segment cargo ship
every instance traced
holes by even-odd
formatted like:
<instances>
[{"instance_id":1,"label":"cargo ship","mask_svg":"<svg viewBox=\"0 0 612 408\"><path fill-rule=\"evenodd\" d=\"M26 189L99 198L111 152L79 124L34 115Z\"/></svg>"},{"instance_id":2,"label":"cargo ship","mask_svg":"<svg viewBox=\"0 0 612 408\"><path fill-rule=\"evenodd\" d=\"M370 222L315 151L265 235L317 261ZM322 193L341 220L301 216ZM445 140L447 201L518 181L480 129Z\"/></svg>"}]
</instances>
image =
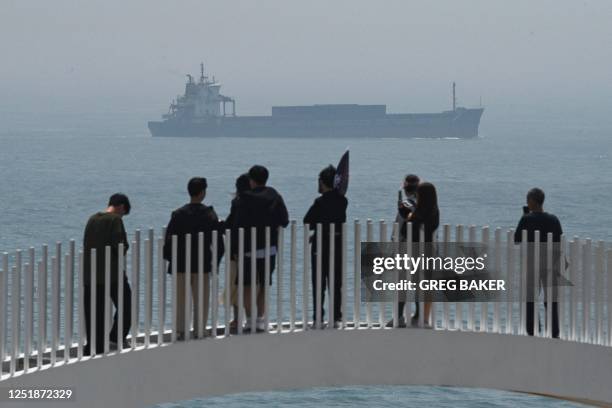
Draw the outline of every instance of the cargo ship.
<instances>
[{"instance_id":1,"label":"cargo ship","mask_svg":"<svg viewBox=\"0 0 612 408\"><path fill-rule=\"evenodd\" d=\"M468 108L456 106L455 83L452 84L452 110L435 113L387 113L387 105L327 104L300 106L273 106L269 116L237 116L236 111L236 100L220 93L221 84L205 75L203 64L200 65L200 79L195 81L192 75L188 75L184 93L171 102L168 113L163 115L161 121L149 121L148 127L153 137L244 137L248 138L267 137L323 138L346 137L389 138L458 138L465 139L478 137L478 129L484 108Z\"/></svg>"}]
</instances>

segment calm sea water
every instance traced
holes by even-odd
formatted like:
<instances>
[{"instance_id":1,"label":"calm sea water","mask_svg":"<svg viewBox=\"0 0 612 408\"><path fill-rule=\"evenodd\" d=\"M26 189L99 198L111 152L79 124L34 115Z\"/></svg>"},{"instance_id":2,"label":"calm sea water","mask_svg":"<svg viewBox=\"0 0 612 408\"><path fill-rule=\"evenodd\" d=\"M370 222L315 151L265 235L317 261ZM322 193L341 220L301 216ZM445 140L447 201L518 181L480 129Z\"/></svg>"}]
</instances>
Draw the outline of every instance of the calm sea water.
<instances>
[{"instance_id":1,"label":"calm sea water","mask_svg":"<svg viewBox=\"0 0 612 408\"><path fill-rule=\"evenodd\" d=\"M132 199L133 211L124 221L130 234L137 228L160 227L166 224L171 211L186 202L186 180L195 175L208 177L209 187L206 202L213 205L221 217L227 215L236 177L255 163L266 165L271 171L270 184L283 194L292 218L300 220L316 196L316 183L319 170L329 163L335 164L347 146L351 152L351 177L349 189L349 218L393 219L397 192L404 174L415 173L437 185L443 223L514 227L520 217L526 191L533 186L542 187L547 192L546 208L560 217L566 233L610 241L612 237L612 126L588 126L546 121L483 123L479 140L317 139L154 139L139 125L117 121L110 130L96 117L76 122L56 120L53 128L20 123L12 130L0 129L0 252L72 239L80 241L84 225L89 215L104 208L109 195L117 191L125 192ZM432 387L351 387L347 388L237 395L163 406L190 407L222 405L230 407L291 404L305 407L324 406L454 406L570 406L563 402L525 395L481 390L467 390Z\"/></svg>"},{"instance_id":2,"label":"calm sea water","mask_svg":"<svg viewBox=\"0 0 612 408\"><path fill-rule=\"evenodd\" d=\"M86 127L0 131L0 252L73 238L80 239L88 216L104 207L110 193L124 191L132 200L134 212L124 219L128 230L165 225L172 210L186 202L186 182L193 175L207 176L209 184L206 202L213 205L221 217L227 215L236 177L255 163L266 165L271 171L270 183L284 195L291 217L300 220L316 195L316 183L319 170L329 163L335 164L347 146L351 152L351 177L349 189L349 218L393 219L398 188L405 173L415 173L437 185L443 223L514 227L520 217L526 191L533 186L541 186L547 193L546 208L559 216L567 234L610 240L612 215L612 127L590 127L536 122L489 124L482 129L483 138L478 140L316 139L311 140L281 139L152 139L144 129L106 132Z\"/></svg>"},{"instance_id":3,"label":"calm sea water","mask_svg":"<svg viewBox=\"0 0 612 408\"><path fill-rule=\"evenodd\" d=\"M577 404L545 397L493 390L418 386L370 386L362 387L321 388L277 392L245 393L212 398L156 405L155 408L193 408L214 407L237 408L247 407L251 408L277 406L288 406L301 408L336 407L398 408L418 408L427 407L450 408L475 408L479 407L514 408L519 406L524 408L547 407L584 407Z\"/></svg>"}]
</instances>

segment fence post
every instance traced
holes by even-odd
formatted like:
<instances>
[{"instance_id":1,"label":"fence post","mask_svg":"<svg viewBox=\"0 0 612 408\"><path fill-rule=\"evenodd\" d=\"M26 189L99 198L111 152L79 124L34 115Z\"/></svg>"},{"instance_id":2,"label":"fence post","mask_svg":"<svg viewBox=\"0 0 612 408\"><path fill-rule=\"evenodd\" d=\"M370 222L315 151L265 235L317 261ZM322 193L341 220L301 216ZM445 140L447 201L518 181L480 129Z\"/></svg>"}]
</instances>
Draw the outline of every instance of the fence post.
<instances>
[{"instance_id":1,"label":"fence post","mask_svg":"<svg viewBox=\"0 0 612 408\"><path fill-rule=\"evenodd\" d=\"M455 328L459 330L463 330L464 326L463 317L465 309L465 305L463 301L456 304L455 313ZM456 225L455 238L456 245L458 246L463 243L463 236L464 226L460 224ZM457 325L458 322L458 327Z\"/></svg>"},{"instance_id":2,"label":"fence post","mask_svg":"<svg viewBox=\"0 0 612 408\"><path fill-rule=\"evenodd\" d=\"M443 227L443 245L442 252L444 256L448 256L449 248L451 237L451 226L446 223ZM451 304L447 301L448 302L444 302L444 308L443 315L444 313L443 322L443 328L447 330L455 327L453 323L453 327L450 326L450 309ZM454 304L456 308L456 303L454 303Z\"/></svg>"},{"instance_id":3,"label":"fence post","mask_svg":"<svg viewBox=\"0 0 612 408\"><path fill-rule=\"evenodd\" d=\"M144 336L145 348L149 348L150 344L152 313L152 290L153 268L153 245L154 241L149 232L149 237L145 239L144 244L145 255L144 280L145 290L144 297L145 295L144 303L145 307L144 320Z\"/></svg>"},{"instance_id":4,"label":"fence post","mask_svg":"<svg viewBox=\"0 0 612 408\"><path fill-rule=\"evenodd\" d=\"M322 286L322 226L319 222L316 226L316 270L314 290L314 296L316 300L315 305L316 309L315 314L315 325L316 329L321 329L323 324L322 319L322 293L323 295Z\"/></svg>"},{"instance_id":5,"label":"fence post","mask_svg":"<svg viewBox=\"0 0 612 408\"><path fill-rule=\"evenodd\" d=\"M256 333L256 327L258 311L256 303L257 293L257 242L256 227L251 227L250 234L251 232L250 265L250 292L251 296L250 303L250 307L251 315L249 316L250 320L250 326L251 328L250 333Z\"/></svg>"},{"instance_id":6,"label":"fence post","mask_svg":"<svg viewBox=\"0 0 612 408\"><path fill-rule=\"evenodd\" d=\"M20 268L13 266L12 271L11 289L12 305L11 310L12 336L11 340L12 346L11 358L10 365L10 377L14 376L17 369L17 361L19 356L19 352L20 312Z\"/></svg>"},{"instance_id":7,"label":"fence post","mask_svg":"<svg viewBox=\"0 0 612 408\"><path fill-rule=\"evenodd\" d=\"M9 266L8 253L4 252L2 255L2 274L0 277L0 378L2 375L2 362L4 361L6 354L6 338L5 338L7 330L7 302L8 282Z\"/></svg>"},{"instance_id":8,"label":"fence post","mask_svg":"<svg viewBox=\"0 0 612 408\"><path fill-rule=\"evenodd\" d=\"M268 333L269 327L269 315L270 281L270 261L271 251L270 247L271 245L271 241L270 226L266 226L264 231L265 231L264 263L264 286L263 290L264 296L264 332Z\"/></svg>"},{"instance_id":9,"label":"fence post","mask_svg":"<svg viewBox=\"0 0 612 408\"><path fill-rule=\"evenodd\" d=\"M502 244L501 233L502 231L500 227L496 228L494 233L495 247L495 272L501 276L502 270ZM500 303L501 299L499 298L494 302L493 309L493 320L492 331L495 333L500 333L500 326L501 328L500 319Z\"/></svg>"},{"instance_id":10,"label":"fence post","mask_svg":"<svg viewBox=\"0 0 612 408\"><path fill-rule=\"evenodd\" d=\"M504 329L505 334L514 334L513 314L514 310L515 274L515 258L514 235L513 230L511 229L507 231L506 238L506 246L507 244L506 253L507 260L506 267L506 279L508 286L508 290L506 294L506 323ZM520 308L519 310L519 316L520 314ZM520 327L519 332L520 334Z\"/></svg>"},{"instance_id":11,"label":"fence post","mask_svg":"<svg viewBox=\"0 0 612 408\"><path fill-rule=\"evenodd\" d=\"M341 306L342 314L342 327L343 329L347 327L347 289L348 285L347 268L347 226L346 222L342 224L342 249L341 247L342 263L341 269L342 277L342 286L341 290L342 296Z\"/></svg>"},{"instance_id":12,"label":"fence post","mask_svg":"<svg viewBox=\"0 0 612 408\"><path fill-rule=\"evenodd\" d=\"M211 257L212 281L208 278L209 284L205 295L204 292L204 287L201 293L200 300L207 296L210 301L206 302L200 301L201 306L199 316L204 316L204 310L207 310L212 305L211 324L211 337L216 338L217 336L219 307L219 295L218 291L219 283L219 275L217 259L218 259L218 230L212 230L212 250ZM199 328L199 330L204 330L207 322L201 317L202 324ZM212 303L210 300L212 297Z\"/></svg>"},{"instance_id":13,"label":"fence post","mask_svg":"<svg viewBox=\"0 0 612 408\"><path fill-rule=\"evenodd\" d=\"M72 340L74 329L74 318L73 314L74 306L74 287L75 273L76 251L76 243L74 239L69 240L69 249L68 256L66 260L66 280L65 287L66 295L65 306L66 310L65 329L65 342L70 349L72 346ZM34 256L33 249L32 247L32 261ZM70 357L69 351L66 356Z\"/></svg>"},{"instance_id":14,"label":"fence post","mask_svg":"<svg viewBox=\"0 0 612 408\"><path fill-rule=\"evenodd\" d=\"M191 338L191 313L192 309L191 304L191 238L192 240L191 234L185 234L185 270L182 271L184 278L184 294L183 298L184 302L183 308L184 312L183 327L178 329L183 331L183 341L188 342Z\"/></svg>"},{"instance_id":15,"label":"fence post","mask_svg":"<svg viewBox=\"0 0 612 408\"><path fill-rule=\"evenodd\" d=\"M118 318L117 323L117 353L121 353L123 349L123 342L124 320L123 316L124 310L124 285L125 247L123 242L118 245L117 272L117 314Z\"/></svg>"},{"instance_id":16,"label":"fence post","mask_svg":"<svg viewBox=\"0 0 612 408\"><path fill-rule=\"evenodd\" d=\"M197 291L198 295L198 304L194 305L198 312L194 315L197 316L197 323L194 318L194 324L197 328L197 338L204 338L205 327L207 322L204 319L205 312L204 308L209 306L204 304L204 233L199 231L197 239L198 247L197 249L198 253ZM212 268L215 268L216 262L216 251L213 252L211 259L211 264ZM216 328L213 322L212 336L216 336ZM212 237L213 243L216 249L216 237ZM219 302L216 300L213 298L213 302ZM213 321L214 323L214 311L213 313Z\"/></svg>"},{"instance_id":17,"label":"fence post","mask_svg":"<svg viewBox=\"0 0 612 408\"><path fill-rule=\"evenodd\" d=\"M539 328L539 305L540 283L541 247L541 232L537 230L534 233L534 249L533 266L534 270L533 279L533 290L528 295L533 297L531 301L533 305L533 336L536 337L541 335Z\"/></svg>"},{"instance_id":18,"label":"fence post","mask_svg":"<svg viewBox=\"0 0 612 408\"><path fill-rule=\"evenodd\" d=\"M104 295L104 311L103 315L104 321L104 355L108 355L109 351L109 340L111 307L110 304L111 266L111 250L110 246L105 246L105 267L104 274L105 272Z\"/></svg>"},{"instance_id":19,"label":"fence post","mask_svg":"<svg viewBox=\"0 0 612 408\"><path fill-rule=\"evenodd\" d=\"M162 237L158 238L157 242L158 252L157 250L158 286L158 333L157 344L160 345L164 343L165 325L165 311L166 305L165 286L166 278L165 280L166 266L163 253L164 241L163 234Z\"/></svg>"},{"instance_id":20,"label":"fence post","mask_svg":"<svg viewBox=\"0 0 612 408\"><path fill-rule=\"evenodd\" d=\"M230 329L232 317L231 315L232 311L231 288L234 284L231 280L231 255L232 253L231 230L226 228L225 233L225 270L224 268L225 276L224 280L225 282L225 291L224 293L225 297L224 301L225 311L224 315L225 317L225 324L224 337L230 337ZM235 321L238 323L238 316L234 316Z\"/></svg>"},{"instance_id":21,"label":"fence post","mask_svg":"<svg viewBox=\"0 0 612 408\"><path fill-rule=\"evenodd\" d=\"M371 298L370 290L366 289L365 293L366 297L365 302L366 300L366 318L367 328L370 329L372 328L372 320L373 308ZM367 219L366 226L366 242L373 242L373 223L371 219Z\"/></svg>"},{"instance_id":22,"label":"fence post","mask_svg":"<svg viewBox=\"0 0 612 408\"><path fill-rule=\"evenodd\" d=\"M354 329L359 329L360 325L361 315L360 317L361 289L361 226L357 218L354 222L354 306L353 311Z\"/></svg>"},{"instance_id":23,"label":"fence post","mask_svg":"<svg viewBox=\"0 0 612 408\"><path fill-rule=\"evenodd\" d=\"M25 277L24 281L25 285L24 292L24 325L25 323L24 332L24 344L23 348L24 352L23 363L23 370L25 374L29 369L29 358L31 354L31 340L32 332L31 325L33 320L32 305L33 277L33 268L29 262L24 264Z\"/></svg>"},{"instance_id":24,"label":"fence post","mask_svg":"<svg viewBox=\"0 0 612 408\"><path fill-rule=\"evenodd\" d=\"M483 301L480 304L480 311L479 332L489 332L488 323L488 318L489 302ZM481 236L483 247L488 251L489 246L490 242L489 231L489 226L484 226L481 231ZM493 325L495 325L495 321L498 315L498 304L496 301L494 309L497 309L497 313L494 312L493 320ZM496 240L495 247L495 259L499 258L498 257L498 246ZM494 232L497 233L497 231Z\"/></svg>"},{"instance_id":25,"label":"fence post","mask_svg":"<svg viewBox=\"0 0 612 408\"><path fill-rule=\"evenodd\" d=\"M305 331L308 330L308 321L309 323L308 314L309 290L310 285L309 281L310 271L310 247L309 243L310 235L310 228L309 224L304 224L303 239L303 261L304 265L303 272L302 295L302 311L303 325L302 329Z\"/></svg>"},{"instance_id":26,"label":"fence post","mask_svg":"<svg viewBox=\"0 0 612 408\"><path fill-rule=\"evenodd\" d=\"M60 263L56 257L52 257L51 261L52 265L52 332L51 355L51 365L55 365L57 357L57 353L59 338L59 328L60 324L59 307L59 298L60 296L59 291L60 273L59 269Z\"/></svg>"},{"instance_id":27,"label":"fence post","mask_svg":"<svg viewBox=\"0 0 612 408\"><path fill-rule=\"evenodd\" d=\"M605 244L603 241L599 241L596 250L596 267L595 300L594 304L595 308L596 334L596 344L601 345L605 344L603 336L604 307L603 309L604 302L604 298L605 289L604 285L605 265L604 257L605 255Z\"/></svg>"},{"instance_id":28,"label":"fence post","mask_svg":"<svg viewBox=\"0 0 612 408\"><path fill-rule=\"evenodd\" d=\"M282 333L283 316L282 305L283 269L284 271L284 228L279 225L278 229L277 258L278 269L277 278L277 330L279 334Z\"/></svg>"},{"instance_id":29,"label":"fence post","mask_svg":"<svg viewBox=\"0 0 612 408\"><path fill-rule=\"evenodd\" d=\"M379 328L384 329L386 325L386 311L385 304L382 300L378 302L379 312ZM379 220L379 238L381 242L387 242L387 228L386 224L384 220Z\"/></svg>"},{"instance_id":30,"label":"fence post","mask_svg":"<svg viewBox=\"0 0 612 408\"><path fill-rule=\"evenodd\" d=\"M607 276L606 274L607 284L606 306L607 312L607 322L608 346L612 346L612 250L608 250L607 253Z\"/></svg>"},{"instance_id":31,"label":"fence post","mask_svg":"<svg viewBox=\"0 0 612 408\"><path fill-rule=\"evenodd\" d=\"M583 330L582 341L589 344L592 340L591 335L591 311L592 273L592 249L591 245L592 243L591 239L587 238L584 243L583 250L583 289L582 293L583 299L582 303L583 307Z\"/></svg>"},{"instance_id":32,"label":"fence post","mask_svg":"<svg viewBox=\"0 0 612 408\"><path fill-rule=\"evenodd\" d=\"M239 228L238 255L238 312L237 333L242 335L243 331L244 311L244 228Z\"/></svg>"},{"instance_id":33,"label":"fence post","mask_svg":"<svg viewBox=\"0 0 612 408\"><path fill-rule=\"evenodd\" d=\"M520 334L525 335L527 334L526 325L527 327L526 314L527 316L526 305L529 300L529 297L527 293L527 277L528 257L527 253L528 249L527 234L527 230L521 230L521 273L519 283L520 281L520 297L519 295L520 303Z\"/></svg>"},{"instance_id":34,"label":"fence post","mask_svg":"<svg viewBox=\"0 0 612 408\"><path fill-rule=\"evenodd\" d=\"M296 304L297 300L296 295L296 273L297 241L296 243L297 235L297 229L296 221L292 219L291 223L290 238L291 243L290 250L290 330L292 333L295 329L296 311Z\"/></svg>"},{"instance_id":35,"label":"fence post","mask_svg":"<svg viewBox=\"0 0 612 408\"><path fill-rule=\"evenodd\" d=\"M37 366L40 370L43 364L43 355L46 349L45 330L42 324L43 321L42 316L47 313L46 305L43 301L43 291L46 291L46 285L41 289L41 282L47 283L40 278L44 276L43 269L43 264L40 260L37 265L39 290L38 297L38 331L37 354ZM82 338L85 334L79 332L80 350L80 357L82 357ZM81 310L80 316L85 316L81 308ZM80 292L82 293L82 287ZM81 295L80 299L82 299L82 295Z\"/></svg>"},{"instance_id":36,"label":"fence post","mask_svg":"<svg viewBox=\"0 0 612 408\"><path fill-rule=\"evenodd\" d=\"M546 312L546 338L552 338L553 332L553 309L557 309L558 305L557 298L558 293L556 287L553 287L553 252L553 235L550 231L547 235L547 254L546 258L547 262L546 281L546 286L545 299L547 303ZM558 317L558 310L555 311Z\"/></svg>"}]
</instances>

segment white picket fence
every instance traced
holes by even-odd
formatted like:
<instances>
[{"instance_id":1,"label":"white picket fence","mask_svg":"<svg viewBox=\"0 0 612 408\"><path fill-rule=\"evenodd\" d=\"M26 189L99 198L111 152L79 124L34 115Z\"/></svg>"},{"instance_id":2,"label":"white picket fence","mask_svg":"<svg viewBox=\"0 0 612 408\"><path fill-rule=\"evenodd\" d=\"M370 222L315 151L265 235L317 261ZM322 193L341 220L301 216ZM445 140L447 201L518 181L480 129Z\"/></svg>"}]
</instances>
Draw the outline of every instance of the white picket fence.
<instances>
[{"instance_id":1,"label":"white picket fence","mask_svg":"<svg viewBox=\"0 0 612 408\"><path fill-rule=\"evenodd\" d=\"M2 254L0 277L0 351L2 380L50 366L56 366L118 353L169 345L177 341L177 269L174 255L170 275L162 253L165 232L163 227L158 236L153 229L135 232L127 258L123 257L123 248L119 248L119 263L125 266L132 290L131 325L128 349L119 342L116 349L111 347L109 336L105 336L103 353L94 357L84 354L85 338L83 278L83 254L73 239L65 246L58 242L52 252L46 244L38 253L34 248ZM265 332L277 334L321 328L331 330L386 329L386 322L391 318L395 329L399 324L397 302L372 302L361 298L361 241L388 241L391 229L397 238L398 225L368 220L365 224L357 221L342 225L342 248L334 248L334 239L330 239L330 265L334 264L334 256L342 256L342 320L339 328L324 324L317 306L316 327L312 327L310 229L293 221L286 229L280 228L276 270L273 275L276 282L265 291ZM487 246L490 264L510 284L507 298L493 302L433 303L433 328L440 331L455 330L521 335L526 335L526 307L517 294L525 292L527 266L525 233L521 244L514 243L512 230L484 227L443 225L436 234L439 242L479 242ZM561 237L561 261L569 264L565 277L574 285L559 287L559 306L560 336L562 340L612 347L612 250L603 242L594 243L589 239ZM220 339L233 335L226 329L233 317L229 290L223 291L230 279L230 262L231 232L226 230L223 238L227 254L218 266L214 262L210 275L203 272L203 256L199 256L197 280L200 301L197 308L210 307L209 322L200 321L198 332L186 337L185 341L204 338ZM255 240L251 240L252 247L244 249L245 235L256 231L239 229L238 234L238 299L239 321L244 322L243 273L245 252L255 253ZM535 336L551 337L551 309L534 307ZM110 247L102 254L92 253L92 274L95 274L95 258L103 255L106 260L105 308L110 311ZM333 322L334 278L330 273L327 314L328 322ZM118 279L119 334L123 326L123 279ZM270 228L266 232L266 282L270 282ZM204 279L210 279L210 305L203 305ZM321 284L321 256L319 251L316 261L317 287ZM95 340L95 291L92 291L92 336ZM186 242L197 238L199 253L203 255L203 233L196 237L185 236ZM212 253L215 260L217 251L217 232L213 232ZM251 308L255 308L255 285L251 285ZM185 305L186 318L189 323L192 310L188 301ZM111 313L106 313L105 332L110 330ZM177 253L178 237L172 237L172 251ZM186 263L191 263L190 245L186 245ZM317 225L319 246L321 245L322 225ZM185 278L187 299L190 293L190 280ZM424 313L419 313L419 326L424 327ZM546 257L553 257L552 245L548 245ZM238 324L237 335L243 335L242 325ZM408 302L406 317L414 304ZM255 269L253 264L251 281L255 281ZM254 312L250 327L256 327ZM544 321L544 328L540 331L538 321ZM411 238L411 224L407 235Z\"/></svg>"}]
</instances>

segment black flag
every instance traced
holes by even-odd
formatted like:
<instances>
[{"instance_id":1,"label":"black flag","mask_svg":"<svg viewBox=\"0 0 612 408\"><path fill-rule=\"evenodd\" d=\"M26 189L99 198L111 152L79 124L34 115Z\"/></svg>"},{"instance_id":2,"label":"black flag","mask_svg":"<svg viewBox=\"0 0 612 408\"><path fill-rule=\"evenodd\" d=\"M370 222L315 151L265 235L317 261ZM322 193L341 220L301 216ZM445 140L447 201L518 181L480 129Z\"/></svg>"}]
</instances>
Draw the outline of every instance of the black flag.
<instances>
[{"instance_id":1,"label":"black flag","mask_svg":"<svg viewBox=\"0 0 612 408\"><path fill-rule=\"evenodd\" d=\"M334 180L334 187L340 194L345 195L347 191L348 187L349 177L349 151L348 148L341 158L337 166L336 170L336 174Z\"/></svg>"}]
</instances>

